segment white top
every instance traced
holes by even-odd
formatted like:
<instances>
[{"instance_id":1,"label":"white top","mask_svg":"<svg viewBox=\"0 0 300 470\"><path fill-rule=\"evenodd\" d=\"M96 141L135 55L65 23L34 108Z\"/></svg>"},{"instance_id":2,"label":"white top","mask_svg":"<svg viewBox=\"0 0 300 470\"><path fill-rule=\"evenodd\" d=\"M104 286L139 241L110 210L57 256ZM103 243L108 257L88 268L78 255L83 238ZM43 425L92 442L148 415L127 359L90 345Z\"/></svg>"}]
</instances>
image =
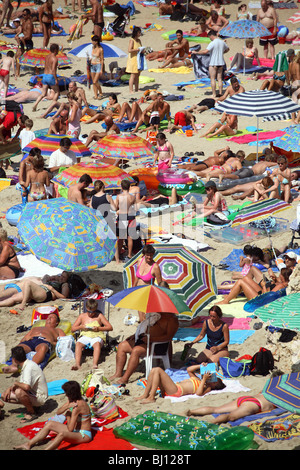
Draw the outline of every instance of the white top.
<instances>
[{"instance_id":1,"label":"white top","mask_svg":"<svg viewBox=\"0 0 300 470\"><path fill-rule=\"evenodd\" d=\"M20 143L21 149L22 149L35 139L35 134L33 131L24 129L19 133Z\"/></svg>"},{"instance_id":2,"label":"white top","mask_svg":"<svg viewBox=\"0 0 300 470\"><path fill-rule=\"evenodd\" d=\"M19 381L26 384L30 386L31 389L37 397L44 397L46 401L48 395L48 388L46 379L44 374L40 366L33 361L28 359L26 359L22 367Z\"/></svg>"},{"instance_id":3,"label":"white top","mask_svg":"<svg viewBox=\"0 0 300 470\"><path fill-rule=\"evenodd\" d=\"M221 66L225 65L225 62L223 54L229 49L227 45L224 41L219 38L217 38L207 45L206 49L210 51L210 61L209 66Z\"/></svg>"},{"instance_id":4,"label":"white top","mask_svg":"<svg viewBox=\"0 0 300 470\"><path fill-rule=\"evenodd\" d=\"M75 152L71 150L68 150L64 153L59 149L55 151L50 155L49 164L49 168L58 167L60 167L66 165L73 165L77 163L77 158Z\"/></svg>"}]
</instances>

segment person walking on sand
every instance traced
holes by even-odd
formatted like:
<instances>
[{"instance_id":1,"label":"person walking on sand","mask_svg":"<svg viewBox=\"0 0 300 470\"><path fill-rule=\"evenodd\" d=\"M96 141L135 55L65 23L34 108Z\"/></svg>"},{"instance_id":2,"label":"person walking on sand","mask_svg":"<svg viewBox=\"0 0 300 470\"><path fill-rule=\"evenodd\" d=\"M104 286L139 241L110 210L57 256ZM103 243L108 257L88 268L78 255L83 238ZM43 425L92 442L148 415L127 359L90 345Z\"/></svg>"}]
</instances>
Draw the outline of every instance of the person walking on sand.
<instances>
[{"instance_id":1,"label":"person walking on sand","mask_svg":"<svg viewBox=\"0 0 300 470\"><path fill-rule=\"evenodd\" d=\"M11 68L15 73L15 59L14 57L15 55L13 51L8 51L6 55L0 62L1 69L0 70L0 75L1 83L0 88L4 88L4 93L3 97L6 98L8 90L9 84L10 72Z\"/></svg>"},{"instance_id":2,"label":"person walking on sand","mask_svg":"<svg viewBox=\"0 0 300 470\"><path fill-rule=\"evenodd\" d=\"M53 7L52 9L53 1L54 0L43 0L43 4L40 6L38 11L39 15L39 21L43 36L43 48L47 48L50 41L51 35L51 29L54 24Z\"/></svg>"},{"instance_id":3,"label":"person walking on sand","mask_svg":"<svg viewBox=\"0 0 300 470\"><path fill-rule=\"evenodd\" d=\"M126 73L130 74L129 83L129 92L131 95L134 91L137 92L139 91L139 78L141 70L139 69L138 58L138 53L143 50L142 44L140 38L142 34L141 28L134 26L131 38L129 42L128 51L128 58L126 68Z\"/></svg>"},{"instance_id":4,"label":"person walking on sand","mask_svg":"<svg viewBox=\"0 0 300 470\"><path fill-rule=\"evenodd\" d=\"M57 74L58 60L57 55L59 51L59 47L58 44L50 44L50 54L47 55L45 59L45 66L42 81L43 86L42 90L42 94L38 98L34 104L32 111L37 111L37 107L41 100L47 96L48 90L50 88L54 89L55 94L52 101L57 101L59 96L59 90Z\"/></svg>"}]
</instances>

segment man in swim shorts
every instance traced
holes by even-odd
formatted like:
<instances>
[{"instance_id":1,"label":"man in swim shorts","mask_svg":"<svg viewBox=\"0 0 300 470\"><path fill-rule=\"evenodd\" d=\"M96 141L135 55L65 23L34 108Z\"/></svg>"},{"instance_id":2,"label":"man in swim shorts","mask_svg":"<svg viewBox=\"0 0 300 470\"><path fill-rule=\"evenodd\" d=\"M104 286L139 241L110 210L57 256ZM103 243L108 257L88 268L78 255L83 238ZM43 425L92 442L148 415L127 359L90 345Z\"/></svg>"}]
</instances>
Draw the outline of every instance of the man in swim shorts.
<instances>
[{"instance_id":1,"label":"man in swim shorts","mask_svg":"<svg viewBox=\"0 0 300 470\"><path fill-rule=\"evenodd\" d=\"M52 88L54 90L55 94L52 101L57 101L59 94L59 88L57 74L58 60L57 55L59 51L59 47L58 44L50 44L50 54L46 56L45 61L45 65L43 77L42 82L43 86L42 93L38 98L35 103L32 109L35 112L40 101L47 96L48 88Z\"/></svg>"},{"instance_id":2,"label":"man in swim shorts","mask_svg":"<svg viewBox=\"0 0 300 470\"><path fill-rule=\"evenodd\" d=\"M261 0L261 7L258 11L256 20L266 27L271 34L269 36L265 36L260 38L260 45L264 47L264 57L268 59L268 51L270 47L271 59L275 60L275 46L278 42L277 33L277 17L276 12L273 6L266 0Z\"/></svg>"}]
</instances>

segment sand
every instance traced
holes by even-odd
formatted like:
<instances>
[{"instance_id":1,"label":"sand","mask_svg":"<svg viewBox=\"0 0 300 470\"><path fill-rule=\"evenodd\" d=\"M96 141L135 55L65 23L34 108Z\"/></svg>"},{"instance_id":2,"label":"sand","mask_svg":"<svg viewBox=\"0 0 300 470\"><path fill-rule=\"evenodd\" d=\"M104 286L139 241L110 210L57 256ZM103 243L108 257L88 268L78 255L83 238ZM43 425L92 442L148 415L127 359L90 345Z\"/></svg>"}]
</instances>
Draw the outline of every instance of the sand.
<instances>
[{"instance_id":1,"label":"sand","mask_svg":"<svg viewBox=\"0 0 300 470\"><path fill-rule=\"evenodd\" d=\"M137 380L144 377L144 366L142 362L126 387L130 393L117 399L118 405L132 417L148 409L184 414L187 409L196 407L202 404L221 404L236 398L240 394L224 393L186 401L173 406L169 400L160 398L152 405L142 405L135 400L142 392ZM141 91L132 96L140 97L147 88L154 88L171 93L184 94L184 100L170 102L172 117L178 111L194 104L210 94L210 89L191 88L187 87L185 91L178 91L172 84L186 80L194 80L194 75L192 71L188 74L154 73L145 70L142 75L155 78L155 82L141 87ZM157 23L163 27L163 31L153 31L145 32L142 38L142 44L159 51L166 43L161 37L162 32L178 28L189 30L195 22L179 23L158 19L156 7L145 7L135 3L137 11L126 30L130 32L130 26L137 25L144 27L148 23ZM212 155L215 150L226 147L228 143L225 138L209 140L199 138L200 131L192 137L174 134L169 137L177 156L181 156L187 151L204 151L206 157ZM23 334L16 334L16 328L23 324L30 325L33 306L31 305L18 315L11 315L8 308L1 308L1 318L2 330L0 338L5 344L7 352L21 340ZM0 450L8 450L24 441L23 436L16 430L20 425L19 413L23 411L22 407L6 404L4 418L1 422L0 433ZM92 358L88 356L79 371L71 371L72 362L64 362L57 358L51 361L44 370L48 382L61 378L81 382L92 366ZM122 264L118 265L113 261L103 268L84 274L83 277L104 287L111 288L116 292L122 289ZM242 344L229 346L231 358L247 354L253 355L262 346L266 346L266 334L264 329L260 329ZM127 326L122 322L129 311L111 308L109 317L114 329L110 334L110 339L120 341L134 332L137 325ZM210 249L203 253L209 261L216 265L233 250L234 245L226 243L219 243L205 237L204 242L209 244ZM42 102L37 112L32 113L32 104L24 104L24 110L34 121L34 131L48 127L51 121L39 117L49 102ZM300 438L279 442L267 443L255 437L260 450L296 449L300 443ZM11 206L20 202L20 193L12 186L0 192L1 209L3 213ZM249 388L252 395L261 391L268 377L250 376L239 379L241 384ZM64 400L64 395L52 397L41 410L40 420L45 420L54 415L55 410ZM114 374L116 352L112 351L102 359L100 366L107 377ZM73 323L78 315L78 310L72 310L72 302L56 301L56 305L62 305L61 317ZM129 99L128 86L109 88L102 87L105 94L116 93L121 104ZM172 368L180 368L185 364L179 359L184 346L184 342L174 342ZM70 69L60 71L61 75L69 76L78 69L85 72L86 66L85 59L74 58ZM231 57L243 47L243 40L227 39L230 51L226 56L227 66ZM205 124L204 130L216 120L216 116L209 111L197 115L197 122ZM72 47L89 42L93 26L89 23L84 28L82 37L74 42ZM289 121L259 123L264 130L276 130L289 126ZM279 247L291 241L291 231L274 237L274 246ZM240 74L239 77L246 90L260 88L261 81L255 82ZM20 80L11 79L11 83L26 89L30 73L22 71ZM286 21L296 10L284 9L278 11L280 22L293 29ZM116 38L110 43L127 52L129 38ZM278 215L291 221L295 219L297 202L293 202L291 209ZM3 374L0 377L0 391L4 390L16 379ZM239 2L226 6L226 14L234 21ZM230 279L230 272L216 269L217 283ZM240 117L239 128L243 129L249 125L256 125L255 119ZM242 148L247 154L254 152L255 147L241 146L233 143L229 146L234 152ZM53 37L51 42L59 42L67 53L71 48L67 41L67 36L57 40ZM93 129L99 129L100 124L90 125L82 123L82 134L87 134ZM9 226L5 218L0 220L11 236L17 235L16 228ZM60 21L67 32L75 20L64 19ZM84 86L89 102L94 104L92 90ZM193 351L195 355L204 348L204 343L196 345ZM269 239L264 238L257 242L258 246L265 247ZM36 47L42 47L42 38L37 38L33 40ZM290 45L276 45L276 52L287 49ZM159 62L154 61L148 64L149 68L158 68ZM126 66L126 58L118 59L119 66ZM264 56L256 38L255 43L259 49L259 56ZM110 283L114 279L120 283L117 287ZM16 165L21 157L14 157L13 161ZM110 62L116 59L106 59L106 69ZM117 420L111 426L120 425L122 421ZM130 163L129 169L139 165ZM289 372L289 366L285 365L285 372ZM232 199L228 197L228 204L233 203ZM278 368L283 366L279 363L275 363ZM55 1L55 6L59 7L59 2ZM8 174L17 174L9 170Z\"/></svg>"}]
</instances>

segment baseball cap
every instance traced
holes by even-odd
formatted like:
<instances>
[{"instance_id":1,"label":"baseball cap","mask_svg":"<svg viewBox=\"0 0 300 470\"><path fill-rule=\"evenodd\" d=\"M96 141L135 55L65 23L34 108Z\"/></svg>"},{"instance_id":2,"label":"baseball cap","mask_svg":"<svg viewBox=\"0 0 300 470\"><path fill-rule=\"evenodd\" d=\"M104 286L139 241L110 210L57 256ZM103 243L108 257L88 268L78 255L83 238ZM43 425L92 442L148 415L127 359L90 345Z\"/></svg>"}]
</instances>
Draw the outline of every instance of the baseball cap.
<instances>
[{"instance_id":1,"label":"baseball cap","mask_svg":"<svg viewBox=\"0 0 300 470\"><path fill-rule=\"evenodd\" d=\"M294 49L288 49L286 53L286 54L289 58L290 56L295 55L295 53Z\"/></svg>"},{"instance_id":2,"label":"baseball cap","mask_svg":"<svg viewBox=\"0 0 300 470\"><path fill-rule=\"evenodd\" d=\"M291 259L297 260L297 254L294 252L290 251L288 252L283 256L286 257L287 257Z\"/></svg>"},{"instance_id":3,"label":"baseball cap","mask_svg":"<svg viewBox=\"0 0 300 470\"><path fill-rule=\"evenodd\" d=\"M213 181L208 181L205 185L205 189L209 188L213 188L211 187L215 188L217 187L215 182Z\"/></svg>"}]
</instances>

